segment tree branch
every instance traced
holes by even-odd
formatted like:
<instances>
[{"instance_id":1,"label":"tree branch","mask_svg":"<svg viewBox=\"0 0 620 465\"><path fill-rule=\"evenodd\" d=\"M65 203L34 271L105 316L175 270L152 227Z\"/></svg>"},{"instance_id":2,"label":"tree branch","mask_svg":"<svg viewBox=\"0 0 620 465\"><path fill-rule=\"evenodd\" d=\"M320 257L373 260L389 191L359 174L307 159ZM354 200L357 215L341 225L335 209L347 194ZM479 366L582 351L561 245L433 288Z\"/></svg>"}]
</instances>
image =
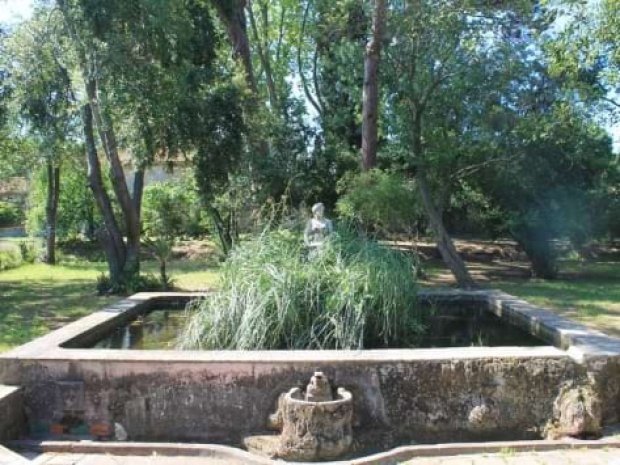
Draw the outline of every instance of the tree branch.
<instances>
[{"instance_id":1,"label":"tree branch","mask_svg":"<svg viewBox=\"0 0 620 465\"><path fill-rule=\"evenodd\" d=\"M302 83L303 90L306 97L311 104L315 109L320 116L323 112L321 107L312 95L309 88L305 75L303 68L302 57L302 48L308 14L311 3L312 0L308 0L308 1L304 10L297 52L297 61L298 69Z\"/></svg>"}]
</instances>

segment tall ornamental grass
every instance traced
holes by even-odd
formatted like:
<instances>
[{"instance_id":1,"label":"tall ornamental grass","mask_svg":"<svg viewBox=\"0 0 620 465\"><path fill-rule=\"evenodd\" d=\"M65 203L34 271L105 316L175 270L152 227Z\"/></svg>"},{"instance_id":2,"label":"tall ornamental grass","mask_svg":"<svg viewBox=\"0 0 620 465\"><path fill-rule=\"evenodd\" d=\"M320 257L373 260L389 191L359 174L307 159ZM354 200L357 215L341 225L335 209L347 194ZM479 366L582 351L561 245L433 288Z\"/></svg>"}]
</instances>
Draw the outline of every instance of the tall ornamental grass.
<instances>
[{"instance_id":1,"label":"tall ornamental grass","mask_svg":"<svg viewBox=\"0 0 620 465\"><path fill-rule=\"evenodd\" d=\"M412 257L369 240L361 238L349 231L337 231L321 248L318 253L308 255L299 236L286 230L266 231L260 236L237 247L224 266L220 289L207 297L194 302L191 316L178 344L184 349L355 349L414 345L424 329L423 317L416 304L415 264Z\"/></svg>"}]
</instances>

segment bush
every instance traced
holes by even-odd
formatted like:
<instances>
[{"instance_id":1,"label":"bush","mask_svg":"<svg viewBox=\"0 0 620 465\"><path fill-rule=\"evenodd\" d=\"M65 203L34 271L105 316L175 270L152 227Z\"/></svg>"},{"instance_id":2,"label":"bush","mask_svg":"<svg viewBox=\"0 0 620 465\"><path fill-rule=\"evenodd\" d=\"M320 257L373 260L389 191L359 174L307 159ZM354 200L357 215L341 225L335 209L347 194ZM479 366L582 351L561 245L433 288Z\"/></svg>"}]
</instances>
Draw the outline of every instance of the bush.
<instances>
[{"instance_id":1,"label":"bush","mask_svg":"<svg viewBox=\"0 0 620 465\"><path fill-rule=\"evenodd\" d=\"M192 305L196 309L179 341L180 346L187 349L353 349L415 345L424 327L424 320L416 305L415 267L411 257L372 241L362 239L348 231L340 230L329 239L313 259L305 259L302 237L287 230L265 232L259 237L235 248L224 266L221 289Z\"/></svg>"},{"instance_id":2,"label":"bush","mask_svg":"<svg viewBox=\"0 0 620 465\"><path fill-rule=\"evenodd\" d=\"M19 244L20 253L23 261L27 263L34 263L38 259L39 255L39 248L34 241L20 241Z\"/></svg>"},{"instance_id":3,"label":"bush","mask_svg":"<svg viewBox=\"0 0 620 465\"><path fill-rule=\"evenodd\" d=\"M96 288L99 295L120 294L130 295L139 292L155 292L169 290L173 285L173 280L168 278L164 283L156 276L150 273L138 275L132 278L121 287L115 285L107 274L102 273L97 279Z\"/></svg>"},{"instance_id":4,"label":"bush","mask_svg":"<svg viewBox=\"0 0 620 465\"><path fill-rule=\"evenodd\" d=\"M198 198L193 189L193 185L189 179L185 178L177 181L155 183L145 187L142 206L142 220L145 233L150 236L172 238L186 235L194 237L204 234L206 221L202 216Z\"/></svg>"},{"instance_id":5,"label":"bush","mask_svg":"<svg viewBox=\"0 0 620 465\"><path fill-rule=\"evenodd\" d=\"M19 267L23 263L21 254L18 248L9 248L5 249L0 249L0 271L6 270Z\"/></svg>"},{"instance_id":6,"label":"bush","mask_svg":"<svg viewBox=\"0 0 620 465\"><path fill-rule=\"evenodd\" d=\"M22 212L18 206L12 203L0 201L0 227L7 227L19 225L23 220L23 216Z\"/></svg>"},{"instance_id":7,"label":"bush","mask_svg":"<svg viewBox=\"0 0 620 465\"><path fill-rule=\"evenodd\" d=\"M365 230L387 235L395 233L410 233L422 216L416 194L412 185L397 175L376 169L343 178L339 183L339 190L342 194L341 198L338 200L336 210L341 217L358 222Z\"/></svg>"}]
</instances>

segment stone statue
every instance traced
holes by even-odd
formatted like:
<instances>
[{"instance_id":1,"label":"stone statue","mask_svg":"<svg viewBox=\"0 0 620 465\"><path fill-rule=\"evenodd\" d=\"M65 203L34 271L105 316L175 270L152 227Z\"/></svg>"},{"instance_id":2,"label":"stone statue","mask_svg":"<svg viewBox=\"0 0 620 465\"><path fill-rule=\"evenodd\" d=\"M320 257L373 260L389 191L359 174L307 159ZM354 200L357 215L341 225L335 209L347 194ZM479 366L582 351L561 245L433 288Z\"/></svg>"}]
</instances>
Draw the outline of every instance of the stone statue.
<instances>
[{"instance_id":1,"label":"stone statue","mask_svg":"<svg viewBox=\"0 0 620 465\"><path fill-rule=\"evenodd\" d=\"M332 221L324 217L325 208L323 203L317 203L313 205L312 210L313 217L308 220L304 233L304 244L311 249L317 249L324 243L326 239L333 231L333 226Z\"/></svg>"}]
</instances>

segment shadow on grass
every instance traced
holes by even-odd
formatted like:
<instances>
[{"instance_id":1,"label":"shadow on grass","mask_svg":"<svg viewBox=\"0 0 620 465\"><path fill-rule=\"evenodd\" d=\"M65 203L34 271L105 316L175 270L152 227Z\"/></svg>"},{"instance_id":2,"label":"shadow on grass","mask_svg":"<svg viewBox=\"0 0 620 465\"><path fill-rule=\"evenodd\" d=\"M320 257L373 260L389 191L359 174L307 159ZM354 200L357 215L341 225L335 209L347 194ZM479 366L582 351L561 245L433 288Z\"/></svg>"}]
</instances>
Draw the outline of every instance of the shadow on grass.
<instances>
[{"instance_id":1,"label":"shadow on grass","mask_svg":"<svg viewBox=\"0 0 620 465\"><path fill-rule=\"evenodd\" d=\"M591 273L585 273L581 276L575 275L568 277L561 276L557 281L525 280L518 282L502 281L494 282L493 286L542 306L549 307L559 314L569 318L578 320L588 325L602 330L616 336L620 336L620 282L612 273L608 274L596 271Z\"/></svg>"},{"instance_id":2,"label":"shadow on grass","mask_svg":"<svg viewBox=\"0 0 620 465\"><path fill-rule=\"evenodd\" d=\"M217 272L218 266L199 260L193 261L181 259L176 259L168 262L167 266L167 270L171 275L196 272ZM103 262L83 262L77 261L75 262L62 263L62 267L74 271L82 271L95 272L107 274L108 270L107 264ZM159 274L159 263L154 260L143 260L141 263L141 272Z\"/></svg>"},{"instance_id":3,"label":"shadow on grass","mask_svg":"<svg viewBox=\"0 0 620 465\"><path fill-rule=\"evenodd\" d=\"M88 314L122 298L121 296L99 296L96 292L96 281L98 274L107 273L107 266L105 262L64 261L56 267L39 264L26 266L0 274L0 352L24 343ZM169 264L168 271L178 284L180 289L189 290L209 288L217 281L217 267L209 267L201 260L174 260ZM142 263L143 272L158 275L159 269L157 262L150 260Z\"/></svg>"},{"instance_id":4,"label":"shadow on grass","mask_svg":"<svg viewBox=\"0 0 620 465\"><path fill-rule=\"evenodd\" d=\"M2 295L2 304L0 308L0 351L19 345L90 313L95 310L120 298L96 296L94 282L90 280L54 281L42 280L23 280L21 281L0 281L0 295Z\"/></svg>"}]
</instances>

